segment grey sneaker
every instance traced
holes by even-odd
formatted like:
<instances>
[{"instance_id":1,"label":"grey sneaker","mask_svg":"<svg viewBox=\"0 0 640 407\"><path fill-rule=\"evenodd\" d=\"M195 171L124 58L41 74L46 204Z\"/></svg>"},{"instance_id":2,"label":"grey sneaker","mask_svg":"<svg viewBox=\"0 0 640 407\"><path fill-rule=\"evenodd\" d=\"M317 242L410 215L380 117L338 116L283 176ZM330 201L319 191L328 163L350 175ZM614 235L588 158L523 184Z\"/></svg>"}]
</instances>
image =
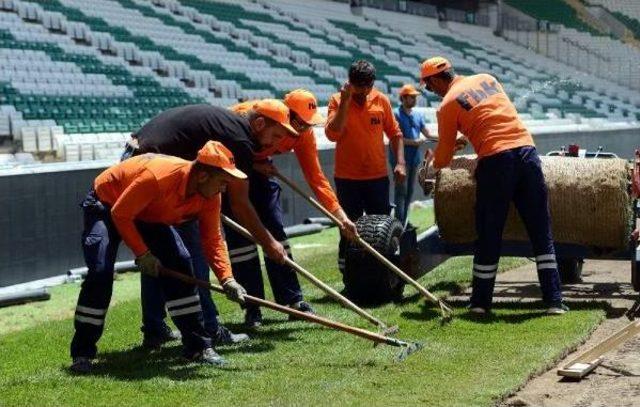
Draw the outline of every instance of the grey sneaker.
<instances>
[{"instance_id":1,"label":"grey sneaker","mask_svg":"<svg viewBox=\"0 0 640 407\"><path fill-rule=\"evenodd\" d=\"M189 354L185 354L186 359L190 361L198 362L203 364L207 364L217 366L222 366L226 364L226 362L224 358L215 352L214 348L206 348L201 351L199 351Z\"/></svg>"},{"instance_id":2,"label":"grey sneaker","mask_svg":"<svg viewBox=\"0 0 640 407\"><path fill-rule=\"evenodd\" d=\"M244 342L249 340L251 338L246 334L242 333L236 334L232 333L229 329L222 325L219 325L217 332L211 334L211 338L214 345L223 345L234 344Z\"/></svg>"},{"instance_id":3,"label":"grey sneaker","mask_svg":"<svg viewBox=\"0 0 640 407\"><path fill-rule=\"evenodd\" d=\"M87 374L91 372L92 366L92 362L90 358L84 357L77 357L72 359L73 361L69 368L73 372L79 374Z\"/></svg>"},{"instance_id":4,"label":"grey sneaker","mask_svg":"<svg viewBox=\"0 0 640 407\"><path fill-rule=\"evenodd\" d=\"M546 311L547 316L548 315L562 315L568 312L569 310L568 306L562 303L558 303L560 304L555 304L548 307Z\"/></svg>"}]
</instances>

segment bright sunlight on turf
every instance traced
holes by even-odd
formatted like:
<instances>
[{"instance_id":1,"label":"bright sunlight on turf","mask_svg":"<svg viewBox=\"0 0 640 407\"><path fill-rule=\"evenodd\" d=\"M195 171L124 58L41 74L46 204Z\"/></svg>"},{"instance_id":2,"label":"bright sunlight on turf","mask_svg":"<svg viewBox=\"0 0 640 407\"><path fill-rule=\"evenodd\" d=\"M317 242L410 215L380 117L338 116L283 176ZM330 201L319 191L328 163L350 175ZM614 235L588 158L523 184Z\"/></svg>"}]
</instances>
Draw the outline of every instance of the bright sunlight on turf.
<instances>
[{"instance_id":1,"label":"bright sunlight on turf","mask_svg":"<svg viewBox=\"0 0 640 407\"><path fill-rule=\"evenodd\" d=\"M406 289L404 302L371 309L372 314L387 322L400 325L399 338L422 342L426 347L401 363L393 361L399 349L382 346L375 348L365 340L302 322L288 323L285 316L265 310L266 323L247 345L217 348L230 364L223 369L184 363L180 358L180 346L175 342L158 353L147 354L138 347L141 341L137 274L129 273L119 278L114 287L114 300L107 319L105 334L99 344L99 357L94 374L87 377L72 376L66 369L69 363L68 348L73 328L72 317L79 286L69 285L52 289L52 301L0 309L0 405L64 405L95 406L112 404L137 406L216 405L364 405L369 406L386 405L489 406L502 396L525 382L530 375L541 369L585 337L604 316L597 305L574 306L571 312L561 317L540 316L541 304L505 304L495 307L496 317L482 323L466 318L463 303L454 303L458 315L450 325L440 326L437 312L410 288ZM294 256L319 277L337 289L343 288L336 264L337 230L332 228L322 233L292 240ZM469 280L470 258L462 258L449 261L420 280L441 295L467 285ZM371 326L351 312L341 308L317 289L304 281L305 294L321 315L364 328ZM216 294L223 321L234 330L241 331L242 312L236 305ZM432 222L432 210L422 209L413 213L412 221L424 227ZM523 262L518 259L502 259L502 269L515 267Z\"/></svg>"}]
</instances>

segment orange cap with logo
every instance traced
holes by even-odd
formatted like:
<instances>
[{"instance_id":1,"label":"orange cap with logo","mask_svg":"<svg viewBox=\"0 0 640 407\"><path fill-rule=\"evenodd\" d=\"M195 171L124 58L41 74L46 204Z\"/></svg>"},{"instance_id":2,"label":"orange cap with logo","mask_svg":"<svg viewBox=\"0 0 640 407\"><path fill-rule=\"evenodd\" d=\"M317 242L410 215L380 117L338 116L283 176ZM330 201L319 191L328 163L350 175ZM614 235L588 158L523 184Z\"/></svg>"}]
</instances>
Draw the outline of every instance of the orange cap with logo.
<instances>
[{"instance_id":1,"label":"orange cap with logo","mask_svg":"<svg viewBox=\"0 0 640 407\"><path fill-rule=\"evenodd\" d=\"M237 178L246 179L247 175L242 171L236 168L234 158L232 152L219 142L215 141L208 141L198 152L196 161L203 164L219 168Z\"/></svg>"},{"instance_id":2,"label":"orange cap with logo","mask_svg":"<svg viewBox=\"0 0 640 407\"><path fill-rule=\"evenodd\" d=\"M451 63L446 59L442 57L434 57L424 61L421 65L420 79L420 83L424 85L424 78L432 76L449 69L452 67Z\"/></svg>"},{"instance_id":3,"label":"orange cap with logo","mask_svg":"<svg viewBox=\"0 0 640 407\"><path fill-rule=\"evenodd\" d=\"M404 84L406 85L403 85L399 92L399 96L401 97L409 95L412 96L416 96L420 95L420 93L413 85L409 84Z\"/></svg>"},{"instance_id":4,"label":"orange cap with logo","mask_svg":"<svg viewBox=\"0 0 640 407\"><path fill-rule=\"evenodd\" d=\"M310 125L316 125L324 123L325 119L317 110L317 102L315 97L312 92L304 89L296 89L286 94L284 98L284 102L290 110L294 112L306 123Z\"/></svg>"},{"instance_id":5,"label":"orange cap with logo","mask_svg":"<svg viewBox=\"0 0 640 407\"><path fill-rule=\"evenodd\" d=\"M293 136L298 136L298 134L294 128L290 124L290 113L289 109L282 101L274 99L263 99L258 101L253 105L253 109L258 113L275 121L289 131Z\"/></svg>"}]
</instances>

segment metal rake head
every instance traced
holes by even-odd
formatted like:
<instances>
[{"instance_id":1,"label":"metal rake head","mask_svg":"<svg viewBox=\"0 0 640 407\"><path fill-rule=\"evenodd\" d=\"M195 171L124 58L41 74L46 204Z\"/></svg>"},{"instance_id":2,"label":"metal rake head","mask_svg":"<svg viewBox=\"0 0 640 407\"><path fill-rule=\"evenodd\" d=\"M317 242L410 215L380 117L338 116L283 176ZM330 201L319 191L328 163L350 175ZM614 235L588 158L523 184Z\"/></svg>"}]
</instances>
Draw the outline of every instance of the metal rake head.
<instances>
[{"instance_id":1,"label":"metal rake head","mask_svg":"<svg viewBox=\"0 0 640 407\"><path fill-rule=\"evenodd\" d=\"M402 347L401 351L396 358L396 362L401 362L405 360L408 356L417 351L418 351L424 347L425 346L421 343L417 342L405 342Z\"/></svg>"},{"instance_id":2,"label":"metal rake head","mask_svg":"<svg viewBox=\"0 0 640 407\"><path fill-rule=\"evenodd\" d=\"M439 303L441 313L440 324L444 325L450 322L453 318L454 314L453 315L453 310L447 306L441 301Z\"/></svg>"}]
</instances>

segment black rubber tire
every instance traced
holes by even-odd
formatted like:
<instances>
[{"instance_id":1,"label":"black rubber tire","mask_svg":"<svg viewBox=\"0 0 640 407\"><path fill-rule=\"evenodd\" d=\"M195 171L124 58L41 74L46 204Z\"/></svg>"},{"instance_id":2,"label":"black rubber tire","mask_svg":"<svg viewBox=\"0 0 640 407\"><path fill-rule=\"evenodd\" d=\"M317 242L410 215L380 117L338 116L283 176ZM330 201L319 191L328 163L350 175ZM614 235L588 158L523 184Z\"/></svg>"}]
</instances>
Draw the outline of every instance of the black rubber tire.
<instances>
[{"instance_id":1,"label":"black rubber tire","mask_svg":"<svg viewBox=\"0 0 640 407\"><path fill-rule=\"evenodd\" d=\"M349 244L346 251L345 262L345 270L343 276L347 297L358 304L371 305L377 305L401 299L405 283L378 260L357 244ZM360 236L376 250L396 264L399 260L396 254L403 229L402 224L396 219L387 215L364 215L356 223Z\"/></svg>"},{"instance_id":2,"label":"black rubber tire","mask_svg":"<svg viewBox=\"0 0 640 407\"><path fill-rule=\"evenodd\" d=\"M571 284L580 283L583 281L581 276L584 260L580 258L557 258L558 269L560 276L561 283L566 284Z\"/></svg>"}]
</instances>

